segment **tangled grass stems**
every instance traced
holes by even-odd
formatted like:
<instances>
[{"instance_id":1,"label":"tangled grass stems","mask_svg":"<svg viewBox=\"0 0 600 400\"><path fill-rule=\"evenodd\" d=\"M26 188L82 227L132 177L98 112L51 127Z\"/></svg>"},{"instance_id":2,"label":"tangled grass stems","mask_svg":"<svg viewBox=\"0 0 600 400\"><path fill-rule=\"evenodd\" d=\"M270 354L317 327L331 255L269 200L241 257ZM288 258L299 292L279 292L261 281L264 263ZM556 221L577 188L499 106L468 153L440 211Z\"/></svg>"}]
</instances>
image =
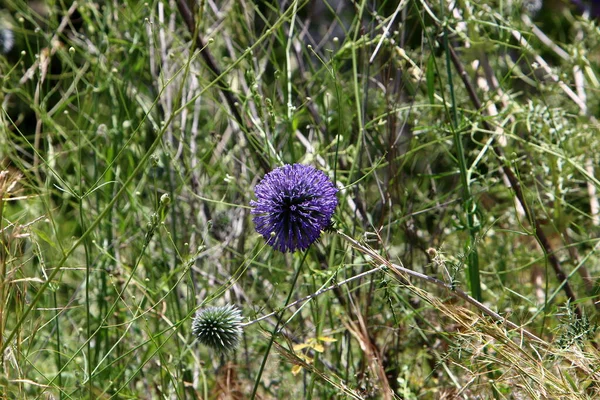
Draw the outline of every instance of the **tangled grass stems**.
<instances>
[{"instance_id":1,"label":"tangled grass stems","mask_svg":"<svg viewBox=\"0 0 600 400\"><path fill-rule=\"evenodd\" d=\"M34 2L13 0L0 11L0 25L14 34L1 44L0 65L4 91L0 121L0 169L22 174L17 193L4 193L0 209L3 238L0 259L0 368L0 397L26 399L47 396L61 398L249 398L261 361L266 363L256 397L357 398L598 398L598 354L589 344L598 339L595 279L600 272L594 236L599 223L597 192L598 45L597 23L568 1L556 2L355 2L310 0L262 2L143 2L124 7L118 2ZM334 235L313 246L287 305L286 299L300 250L320 234L321 227L301 238L281 221L279 251L264 251L272 232L260 236L252 232L252 190L263 174L279 165L318 165L340 189L335 222L356 244ZM217 298L247 308L260 323L246 331L237 350L223 357L193 342L189 326L194 313ZM256 322L230 314L206 322L232 336L209 343L234 347L239 330ZM173 202L160 229L143 229L164 191ZM485 302L477 298L464 275L477 253ZM293 215L312 225L310 208ZM472 195L464 196L465 173ZM150 169L145 155L155 158Z\"/></svg>"},{"instance_id":2,"label":"tangled grass stems","mask_svg":"<svg viewBox=\"0 0 600 400\"><path fill-rule=\"evenodd\" d=\"M355 248L376 261L376 264L384 265L403 283L408 283L405 276L409 276L433 284L438 287L446 290L451 294L464 300L475 307L486 315L516 331L521 335L525 336L534 341L545 346L549 345L545 341L523 328L510 321L458 288L454 287L450 284L433 277L408 269L396 264L392 263L371 249L338 230L337 233ZM411 288L415 286L409 285Z\"/></svg>"}]
</instances>

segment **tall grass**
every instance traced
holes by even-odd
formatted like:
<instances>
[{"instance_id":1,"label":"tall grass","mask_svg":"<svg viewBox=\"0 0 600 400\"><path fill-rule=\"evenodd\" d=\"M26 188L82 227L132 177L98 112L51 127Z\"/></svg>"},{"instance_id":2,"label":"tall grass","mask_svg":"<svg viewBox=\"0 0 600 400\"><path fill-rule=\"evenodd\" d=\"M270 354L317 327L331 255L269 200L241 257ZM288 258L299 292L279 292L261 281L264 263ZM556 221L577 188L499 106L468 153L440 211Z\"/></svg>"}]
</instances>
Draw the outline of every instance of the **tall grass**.
<instances>
[{"instance_id":1,"label":"tall grass","mask_svg":"<svg viewBox=\"0 0 600 400\"><path fill-rule=\"evenodd\" d=\"M314 0L266 1L37 2L6 0L0 13L0 242L0 398L48 398L359 399L542 398L591 399L600 396L598 337L598 199L598 70L600 33L594 14L568 2L547 2L538 10L533 2L320 1ZM249 207L255 184L270 170L288 163L310 164L327 173L340 190L333 227L305 252L283 254L273 250L254 229ZM244 316L242 340L233 352L221 354L199 345L192 334L192 319L199 309L234 304Z\"/></svg>"}]
</instances>

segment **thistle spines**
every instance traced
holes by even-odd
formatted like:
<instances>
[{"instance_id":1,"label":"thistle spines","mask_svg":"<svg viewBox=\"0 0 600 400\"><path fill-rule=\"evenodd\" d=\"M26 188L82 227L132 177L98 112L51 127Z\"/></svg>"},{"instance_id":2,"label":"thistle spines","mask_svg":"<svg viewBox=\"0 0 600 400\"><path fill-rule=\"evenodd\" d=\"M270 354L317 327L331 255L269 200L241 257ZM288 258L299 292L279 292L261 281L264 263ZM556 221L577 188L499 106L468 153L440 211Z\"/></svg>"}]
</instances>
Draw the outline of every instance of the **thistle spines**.
<instances>
[{"instance_id":1,"label":"thistle spines","mask_svg":"<svg viewBox=\"0 0 600 400\"><path fill-rule=\"evenodd\" d=\"M200 343L222 354L228 353L236 349L241 339L242 330L241 323L242 319L240 310L235 305L229 305L217 307L211 307L198 311L192 322L192 333Z\"/></svg>"}]
</instances>

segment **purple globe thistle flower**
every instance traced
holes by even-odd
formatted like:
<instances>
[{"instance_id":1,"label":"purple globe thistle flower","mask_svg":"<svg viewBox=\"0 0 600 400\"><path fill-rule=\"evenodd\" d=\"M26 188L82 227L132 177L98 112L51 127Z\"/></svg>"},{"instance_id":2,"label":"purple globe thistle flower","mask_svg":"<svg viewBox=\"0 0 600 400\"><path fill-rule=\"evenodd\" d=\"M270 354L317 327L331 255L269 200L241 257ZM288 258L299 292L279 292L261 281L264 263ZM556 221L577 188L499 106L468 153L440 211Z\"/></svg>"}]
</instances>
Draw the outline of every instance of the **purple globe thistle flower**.
<instances>
[{"instance_id":1,"label":"purple globe thistle flower","mask_svg":"<svg viewBox=\"0 0 600 400\"><path fill-rule=\"evenodd\" d=\"M331 219L338 202L336 196L338 190L324 172L318 170L311 166L298 164L293 164L280 167L268 173L255 187L255 193L258 200L249 202L253 209L255 227L257 232L263 236L269 245L282 252L292 252L299 249L304 250L319 238L322 230L330 226Z\"/></svg>"},{"instance_id":2,"label":"purple globe thistle flower","mask_svg":"<svg viewBox=\"0 0 600 400\"><path fill-rule=\"evenodd\" d=\"M591 18L596 18L600 17L600 0L572 0L572 3L577 6L578 9L582 12L588 12Z\"/></svg>"}]
</instances>

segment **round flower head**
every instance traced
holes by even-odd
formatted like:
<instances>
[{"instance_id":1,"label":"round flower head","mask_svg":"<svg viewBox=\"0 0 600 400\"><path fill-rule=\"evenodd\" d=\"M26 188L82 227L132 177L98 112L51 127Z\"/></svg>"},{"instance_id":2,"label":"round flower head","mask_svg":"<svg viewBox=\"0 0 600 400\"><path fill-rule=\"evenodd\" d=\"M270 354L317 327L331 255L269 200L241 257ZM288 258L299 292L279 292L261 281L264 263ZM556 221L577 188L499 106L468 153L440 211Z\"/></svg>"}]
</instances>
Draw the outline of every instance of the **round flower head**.
<instances>
[{"instance_id":1,"label":"round flower head","mask_svg":"<svg viewBox=\"0 0 600 400\"><path fill-rule=\"evenodd\" d=\"M251 201L253 220L255 224L256 231L261 234L272 247L282 252L306 249L320 237L321 231L330 225L331 219L338 202L336 197L337 189L325 174L311 166L296 164L285 165L270 172L256 185L255 190L257 201Z\"/></svg>"},{"instance_id":2,"label":"round flower head","mask_svg":"<svg viewBox=\"0 0 600 400\"><path fill-rule=\"evenodd\" d=\"M234 350L240 342L242 332L241 323L241 311L231 304L223 307L210 307L206 309L198 311L192 322L192 332L199 342L223 354Z\"/></svg>"}]
</instances>

